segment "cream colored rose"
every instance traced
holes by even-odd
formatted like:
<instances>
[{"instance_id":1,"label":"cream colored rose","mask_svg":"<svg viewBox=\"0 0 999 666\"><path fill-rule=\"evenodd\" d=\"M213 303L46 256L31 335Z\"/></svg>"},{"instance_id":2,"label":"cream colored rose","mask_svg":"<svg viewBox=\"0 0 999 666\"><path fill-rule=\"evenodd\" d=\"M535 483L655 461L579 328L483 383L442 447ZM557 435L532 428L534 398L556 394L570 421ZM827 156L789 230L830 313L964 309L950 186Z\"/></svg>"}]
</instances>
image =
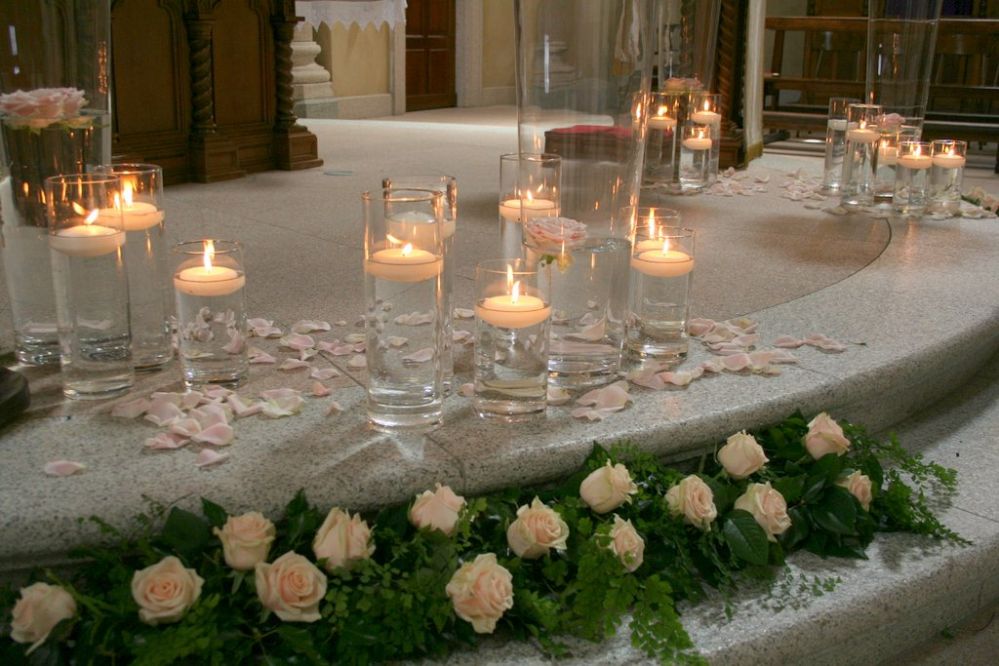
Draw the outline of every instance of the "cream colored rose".
<instances>
[{"instance_id":1,"label":"cream colored rose","mask_svg":"<svg viewBox=\"0 0 999 666\"><path fill-rule=\"evenodd\" d=\"M615 515L613 525L609 534L611 541L609 546L617 556L628 572L633 572L639 568L643 562L645 542L629 520L624 520L619 516Z\"/></svg>"},{"instance_id":2,"label":"cream colored rose","mask_svg":"<svg viewBox=\"0 0 999 666\"><path fill-rule=\"evenodd\" d=\"M786 531L791 525L791 520L787 513L787 506L784 497L768 483L763 484L755 483L749 485L744 493L734 502L734 508L746 511L752 514L756 521L765 531L770 541L776 541L776 536Z\"/></svg>"},{"instance_id":3,"label":"cream colored rose","mask_svg":"<svg viewBox=\"0 0 999 666\"><path fill-rule=\"evenodd\" d=\"M461 511L466 503L464 498L455 494L449 486L437 483L435 491L425 491L417 496L409 512L409 520L416 528L436 529L449 536L453 533Z\"/></svg>"},{"instance_id":4,"label":"cream colored rose","mask_svg":"<svg viewBox=\"0 0 999 666\"><path fill-rule=\"evenodd\" d=\"M699 477L695 475L689 475L667 491L666 499L670 512L675 515L682 515L686 522L704 531L709 531L711 524L717 516L717 510L713 501L713 493L710 487Z\"/></svg>"},{"instance_id":5,"label":"cream colored rose","mask_svg":"<svg viewBox=\"0 0 999 666\"><path fill-rule=\"evenodd\" d=\"M817 460L830 453L842 456L850 449L850 443L839 424L826 413L822 412L815 417L808 425L808 431L804 438L804 444L810 455Z\"/></svg>"},{"instance_id":6,"label":"cream colored rose","mask_svg":"<svg viewBox=\"0 0 999 666\"><path fill-rule=\"evenodd\" d=\"M580 487L580 495L583 500L594 512L602 514L612 511L624 504L631 501L631 496L639 491L632 480L628 469L622 464L612 465L609 459L604 466L595 470L584 479Z\"/></svg>"},{"instance_id":7,"label":"cream colored rose","mask_svg":"<svg viewBox=\"0 0 999 666\"><path fill-rule=\"evenodd\" d=\"M70 594L61 587L38 582L21 589L20 596L13 609L11 623L11 638L18 643L32 643L26 652L29 654L43 644L52 630L60 621L74 617L77 611L76 603Z\"/></svg>"},{"instance_id":8,"label":"cream colored rose","mask_svg":"<svg viewBox=\"0 0 999 666\"><path fill-rule=\"evenodd\" d=\"M471 623L476 633L492 633L498 621L506 611L513 607L512 574L497 562L495 554L479 554L473 562L466 562L453 575L445 589L447 595L451 598L456 614L462 619Z\"/></svg>"},{"instance_id":9,"label":"cream colored rose","mask_svg":"<svg viewBox=\"0 0 999 666\"><path fill-rule=\"evenodd\" d=\"M322 618L318 608L327 591L327 580L325 574L306 558L290 550L270 564L263 562L257 563L255 567L255 580L257 593L262 605L273 612L283 621L312 623Z\"/></svg>"},{"instance_id":10,"label":"cream colored rose","mask_svg":"<svg viewBox=\"0 0 999 666\"><path fill-rule=\"evenodd\" d=\"M507 531L508 544L517 556L527 559L537 559L548 553L549 549L565 550L569 529L564 520L553 510L535 497L532 504L519 507L516 520L511 523Z\"/></svg>"},{"instance_id":11,"label":"cream colored rose","mask_svg":"<svg viewBox=\"0 0 999 666\"><path fill-rule=\"evenodd\" d=\"M854 471L853 473L837 481L837 485L847 489L860 503L865 511L869 511L871 500L872 502L872 483L870 478L859 471Z\"/></svg>"},{"instance_id":12,"label":"cream colored rose","mask_svg":"<svg viewBox=\"0 0 999 666\"><path fill-rule=\"evenodd\" d=\"M726 443L717 453L718 460L730 478L737 479L744 479L761 469L768 460L763 449L753 436L742 431L729 437Z\"/></svg>"},{"instance_id":13,"label":"cream colored rose","mask_svg":"<svg viewBox=\"0 0 999 666\"><path fill-rule=\"evenodd\" d=\"M325 559L325 568L329 571L342 567L349 567L356 561L368 558L374 553L375 547L371 539L371 530L365 521L358 515L351 516L349 512L333 507L313 539L313 551L318 559Z\"/></svg>"},{"instance_id":14,"label":"cream colored rose","mask_svg":"<svg viewBox=\"0 0 999 666\"><path fill-rule=\"evenodd\" d=\"M134 573L131 584L132 597L139 606L139 617L142 622L153 625L179 621L199 597L204 582L194 569L185 568L177 557L167 556L157 563Z\"/></svg>"},{"instance_id":15,"label":"cream colored rose","mask_svg":"<svg viewBox=\"0 0 999 666\"><path fill-rule=\"evenodd\" d=\"M250 512L237 516L230 516L222 528L214 528L213 532L221 540L226 563L234 569L242 571L252 570L257 563L266 561L276 533L274 524L258 512Z\"/></svg>"}]
</instances>

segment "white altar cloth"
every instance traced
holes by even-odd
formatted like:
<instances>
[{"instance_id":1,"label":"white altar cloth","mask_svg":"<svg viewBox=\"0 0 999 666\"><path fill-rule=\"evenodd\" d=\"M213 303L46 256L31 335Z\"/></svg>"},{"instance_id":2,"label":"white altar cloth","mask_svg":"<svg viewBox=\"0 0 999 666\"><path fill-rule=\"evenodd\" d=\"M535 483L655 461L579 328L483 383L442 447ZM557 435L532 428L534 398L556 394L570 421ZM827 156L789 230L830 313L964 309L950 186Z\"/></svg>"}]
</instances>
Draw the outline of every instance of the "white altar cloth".
<instances>
[{"instance_id":1,"label":"white altar cloth","mask_svg":"<svg viewBox=\"0 0 999 666\"><path fill-rule=\"evenodd\" d=\"M324 22L331 27L338 22L348 27L355 23L362 28L372 25L379 26L386 22L392 28L405 23L406 0L297 0L295 6L296 14L315 27Z\"/></svg>"}]
</instances>

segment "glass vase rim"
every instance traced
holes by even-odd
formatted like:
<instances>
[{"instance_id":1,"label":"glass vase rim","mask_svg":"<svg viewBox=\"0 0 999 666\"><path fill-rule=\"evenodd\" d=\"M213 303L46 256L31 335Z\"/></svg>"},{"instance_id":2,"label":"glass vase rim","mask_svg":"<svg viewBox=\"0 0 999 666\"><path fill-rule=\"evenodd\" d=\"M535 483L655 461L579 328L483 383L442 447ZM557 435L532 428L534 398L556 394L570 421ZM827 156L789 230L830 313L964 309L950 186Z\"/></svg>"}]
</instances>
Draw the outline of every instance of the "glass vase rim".
<instances>
[{"instance_id":1,"label":"glass vase rim","mask_svg":"<svg viewBox=\"0 0 999 666\"><path fill-rule=\"evenodd\" d=\"M652 240L662 238L696 238L696 230L690 227L676 226L656 226L656 235L650 235L647 230L644 231L639 228L635 229L635 237Z\"/></svg>"},{"instance_id":2,"label":"glass vase rim","mask_svg":"<svg viewBox=\"0 0 999 666\"><path fill-rule=\"evenodd\" d=\"M234 255L242 251L242 243L236 240L217 238L203 238L190 240L178 241L172 246L171 251L176 254L188 256L201 256L204 252L204 244L209 241L213 242L214 255ZM198 251L185 249L189 247L198 246Z\"/></svg>"},{"instance_id":3,"label":"glass vase rim","mask_svg":"<svg viewBox=\"0 0 999 666\"><path fill-rule=\"evenodd\" d=\"M402 188L390 187L383 187L378 190L370 190L362 192L361 196L362 200L370 202L379 201L387 201L397 203L415 203L426 202L433 203L437 201L443 203L444 193L438 190L434 190L422 188L406 187ZM398 192L409 192L420 193L419 195L395 197L386 196ZM380 197L375 193L380 191Z\"/></svg>"},{"instance_id":4,"label":"glass vase rim","mask_svg":"<svg viewBox=\"0 0 999 666\"><path fill-rule=\"evenodd\" d=\"M127 175L151 173L162 173L162 167L158 164L138 162L122 162L106 165L100 165L95 171L99 173L110 173L118 175Z\"/></svg>"},{"instance_id":5,"label":"glass vase rim","mask_svg":"<svg viewBox=\"0 0 999 666\"><path fill-rule=\"evenodd\" d=\"M65 183L69 183L73 180L77 180L81 185L84 183L91 185L104 183L109 184L118 183L122 182L118 174L112 174L99 171L91 171L89 172L76 172L49 176L45 178L45 182L46 188Z\"/></svg>"},{"instance_id":6,"label":"glass vase rim","mask_svg":"<svg viewBox=\"0 0 999 666\"><path fill-rule=\"evenodd\" d=\"M500 155L501 162L504 161L524 161L545 164L551 163L553 164L561 162L561 155L556 153L544 152L539 153L535 152L519 153L505 153Z\"/></svg>"}]
</instances>

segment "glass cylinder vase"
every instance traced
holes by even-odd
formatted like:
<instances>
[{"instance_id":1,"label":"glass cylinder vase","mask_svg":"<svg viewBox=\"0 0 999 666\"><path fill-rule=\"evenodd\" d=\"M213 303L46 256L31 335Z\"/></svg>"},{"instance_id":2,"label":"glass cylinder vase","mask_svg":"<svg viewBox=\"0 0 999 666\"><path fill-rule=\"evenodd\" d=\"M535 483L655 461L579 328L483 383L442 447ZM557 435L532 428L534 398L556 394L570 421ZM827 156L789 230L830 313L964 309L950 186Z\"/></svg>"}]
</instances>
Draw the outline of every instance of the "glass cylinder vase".
<instances>
[{"instance_id":1,"label":"glass cylinder vase","mask_svg":"<svg viewBox=\"0 0 999 666\"><path fill-rule=\"evenodd\" d=\"M628 263L631 230L629 221L619 217L622 209L636 204L640 189L651 76L653 11L656 3L625 0L515 0L519 148L521 153L553 153L561 156L560 218L535 220L530 231L525 224L524 243L529 246L527 256L548 262L553 316L549 369L553 381L559 385L580 387L613 381L620 366L627 295ZM560 312L565 325L573 327L566 338L557 333Z\"/></svg>"},{"instance_id":2,"label":"glass cylinder vase","mask_svg":"<svg viewBox=\"0 0 999 666\"><path fill-rule=\"evenodd\" d=\"M920 217L926 210L930 168L932 167L931 144L917 141L903 141L897 147L896 173L894 182L893 203L894 212L903 217Z\"/></svg>"},{"instance_id":3,"label":"glass cylinder vase","mask_svg":"<svg viewBox=\"0 0 999 666\"><path fill-rule=\"evenodd\" d=\"M928 204L929 212L954 216L960 213L961 205L961 193L964 169L966 164L967 142L958 140L942 139L933 141L932 146L932 167L930 173L929 200Z\"/></svg>"},{"instance_id":4,"label":"glass cylinder vase","mask_svg":"<svg viewBox=\"0 0 999 666\"><path fill-rule=\"evenodd\" d=\"M0 252L13 321L15 354L19 361L33 365L59 362L56 305L46 228L44 185L47 178L63 174L83 172L111 161L111 132L109 106L109 68L110 0L68 0L61 2L5 2L0 9L0 22L5 27L0 36L0 238Z\"/></svg>"},{"instance_id":5,"label":"glass cylinder vase","mask_svg":"<svg viewBox=\"0 0 999 666\"><path fill-rule=\"evenodd\" d=\"M500 155L499 203L498 208L501 257L515 260L523 257L523 227L525 222L541 217L557 217L559 213L561 175L561 160L559 156L548 154L515 153Z\"/></svg>"},{"instance_id":6,"label":"glass cylinder vase","mask_svg":"<svg viewBox=\"0 0 999 666\"><path fill-rule=\"evenodd\" d=\"M848 128L846 134L846 145L841 182L841 205L848 209L854 209L873 206L874 202L875 184L875 173L877 166L877 154L880 131L878 123L883 111L879 105L867 104L851 104L848 108Z\"/></svg>"}]
</instances>

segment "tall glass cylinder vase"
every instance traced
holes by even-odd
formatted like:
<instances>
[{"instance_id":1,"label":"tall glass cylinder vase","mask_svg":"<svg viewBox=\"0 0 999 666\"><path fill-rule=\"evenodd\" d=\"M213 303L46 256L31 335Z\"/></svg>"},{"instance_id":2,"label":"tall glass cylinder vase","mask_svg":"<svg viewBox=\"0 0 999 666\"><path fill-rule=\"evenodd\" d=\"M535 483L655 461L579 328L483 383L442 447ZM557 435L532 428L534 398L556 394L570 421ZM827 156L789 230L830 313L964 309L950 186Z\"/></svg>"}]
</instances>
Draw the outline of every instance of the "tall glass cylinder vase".
<instances>
[{"instance_id":1,"label":"tall glass cylinder vase","mask_svg":"<svg viewBox=\"0 0 999 666\"><path fill-rule=\"evenodd\" d=\"M715 59L721 0L655 0L654 38L656 42L655 57L655 77L659 90L699 89L712 87L715 68Z\"/></svg>"},{"instance_id":2,"label":"tall glass cylinder vase","mask_svg":"<svg viewBox=\"0 0 999 666\"><path fill-rule=\"evenodd\" d=\"M882 109L879 105L865 104L851 104L848 108L848 128L846 134L846 145L841 182L841 205L850 210L874 205L875 181L875 173L877 168L878 144L880 137L880 129L878 123L882 115Z\"/></svg>"},{"instance_id":3,"label":"tall glass cylinder vase","mask_svg":"<svg viewBox=\"0 0 999 666\"><path fill-rule=\"evenodd\" d=\"M652 30L654 3L625 0L515 0L519 147L521 153L555 153L562 157L561 218L539 218L523 231L529 257L548 262L553 313L549 369L555 384L576 387L613 381L620 366L627 296L630 222L620 216L621 209L637 204L642 170L653 44ZM559 322L570 329L561 334Z\"/></svg>"},{"instance_id":4,"label":"tall glass cylinder vase","mask_svg":"<svg viewBox=\"0 0 999 666\"><path fill-rule=\"evenodd\" d=\"M83 172L110 161L111 133L109 108L109 68L110 0L67 0L60 2L0 2L0 23L5 27L0 35L0 236L0 253L13 321L14 347L18 361L31 364L55 363L59 361L56 309L45 217L44 180L60 174ZM6 346L0 338L0 350Z\"/></svg>"},{"instance_id":5,"label":"tall glass cylinder vase","mask_svg":"<svg viewBox=\"0 0 999 666\"><path fill-rule=\"evenodd\" d=\"M523 257L523 227L527 221L542 217L558 217L561 185L561 158L556 155L546 154L515 153L500 155L499 203L498 208L501 257L513 260Z\"/></svg>"},{"instance_id":6,"label":"tall glass cylinder vase","mask_svg":"<svg viewBox=\"0 0 999 666\"><path fill-rule=\"evenodd\" d=\"M868 4L867 65L866 80L866 102L880 104L888 114L898 114L908 119L906 125L915 122L921 127L927 105L939 17L943 0L871 0Z\"/></svg>"},{"instance_id":7,"label":"tall glass cylinder vase","mask_svg":"<svg viewBox=\"0 0 999 666\"><path fill-rule=\"evenodd\" d=\"M362 194L365 225L365 324L368 374L367 407L369 421L376 430L389 431L400 429L425 430L441 424L443 395L441 359L443 350L443 195L438 191L385 189Z\"/></svg>"}]
</instances>

